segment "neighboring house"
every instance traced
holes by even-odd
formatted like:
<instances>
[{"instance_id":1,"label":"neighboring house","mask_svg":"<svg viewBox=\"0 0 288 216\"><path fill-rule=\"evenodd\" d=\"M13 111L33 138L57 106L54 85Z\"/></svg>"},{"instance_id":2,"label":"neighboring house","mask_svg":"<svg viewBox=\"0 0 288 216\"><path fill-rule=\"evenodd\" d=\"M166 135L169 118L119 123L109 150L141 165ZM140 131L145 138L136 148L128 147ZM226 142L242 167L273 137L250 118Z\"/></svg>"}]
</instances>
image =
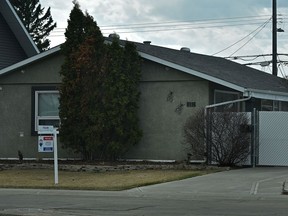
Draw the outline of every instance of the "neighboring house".
<instances>
[{"instance_id":1,"label":"neighboring house","mask_svg":"<svg viewBox=\"0 0 288 216\"><path fill-rule=\"evenodd\" d=\"M27 58L35 55L39 53L39 51L35 44L22 23L16 14L8 0L1 0L0 5L0 69L4 68L8 66L16 63Z\"/></svg>"},{"instance_id":2,"label":"neighboring house","mask_svg":"<svg viewBox=\"0 0 288 216\"><path fill-rule=\"evenodd\" d=\"M179 50L175 50L147 44L136 43L137 48L140 55L143 59L142 79L140 84L141 92L140 112L141 126L144 131L144 136L141 143L137 146L127 156L128 158L153 159L183 159L186 155L181 144L183 139L181 131L184 123L188 117L194 113L197 109L202 108L208 105L245 98L250 100L240 103L230 104L229 109L233 111L251 112L255 108L258 110L263 110L288 111L288 81L263 72L222 58L192 53L186 48ZM223 110L223 106L215 109L220 111Z\"/></svg>"},{"instance_id":3,"label":"neighboring house","mask_svg":"<svg viewBox=\"0 0 288 216\"><path fill-rule=\"evenodd\" d=\"M232 104L229 109L236 111L250 111L254 108L261 110L283 110L288 111L288 82L284 79L221 58L191 53L187 48L176 50L152 45L146 42L144 43L135 43L142 60L142 76L140 86L141 96L139 114L141 127L143 131L143 137L140 143L128 152L124 159L163 160L182 160L186 158L186 154L182 145L182 127L187 118L199 109L211 104L215 104L225 101L230 101L243 98L248 98L245 102ZM59 125L58 109L59 103L58 99L59 95L57 88L61 82L61 78L59 74L63 60L59 46L49 50L0 69L0 158L17 158L17 150L21 151L25 158L38 158L53 157L51 153L37 153L37 135L38 125L47 124ZM63 158L74 158L74 153L60 149L59 156ZM215 109L222 110L223 106ZM6 24L12 28L7 20ZM23 42L18 40L19 45ZM4 4L0 0L0 5ZM107 41L112 39L107 37Z\"/></svg>"}]
</instances>

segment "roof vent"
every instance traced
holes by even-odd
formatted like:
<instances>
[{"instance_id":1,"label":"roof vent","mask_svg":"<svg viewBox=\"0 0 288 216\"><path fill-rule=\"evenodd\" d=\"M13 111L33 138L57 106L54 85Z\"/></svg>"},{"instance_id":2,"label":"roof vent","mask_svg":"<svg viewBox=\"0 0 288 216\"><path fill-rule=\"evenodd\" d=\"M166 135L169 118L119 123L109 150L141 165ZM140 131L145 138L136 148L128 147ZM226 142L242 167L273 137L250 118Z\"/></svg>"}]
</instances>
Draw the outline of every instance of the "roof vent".
<instances>
[{"instance_id":1,"label":"roof vent","mask_svg":"<svg viewBox=\"0 0 288 216\"><path fill-rule=\"evenodd\" d=\"M151 43L151 41L143 41L143 45L144 44L150 45Z\"/></svg>"},{"instance_id":2,"label":"roof vent","mask_svg":"<svg viewBox=\"0 0 288 216\"><path fill-rule=\"evenodd\" d=\"M183 47L180 49L181 51L190 52L190 48L186 47Z\"/></svg>"},{"instance_id":3,"label":"roof vent","mask_svg":"<svg viewBox=\"0 0 288 216\"><path fill-rule=\"evenodd\" d=\"M120 39L120 38L119 34L115 33L111 33L113 34L109 34L109 38L113 38Z\"/></svg>"}]
</instances>

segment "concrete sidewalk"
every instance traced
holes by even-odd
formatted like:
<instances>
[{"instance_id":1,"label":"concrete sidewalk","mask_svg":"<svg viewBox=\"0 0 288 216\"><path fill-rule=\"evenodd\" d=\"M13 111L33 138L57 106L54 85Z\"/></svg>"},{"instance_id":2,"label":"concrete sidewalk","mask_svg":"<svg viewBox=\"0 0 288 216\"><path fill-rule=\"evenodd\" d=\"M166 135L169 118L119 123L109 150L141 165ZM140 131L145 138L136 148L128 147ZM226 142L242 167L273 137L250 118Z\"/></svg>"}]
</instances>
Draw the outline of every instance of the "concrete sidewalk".
<instances>
[{"instance_id":1,"label":"concrete sidewalk","mask_svg":"<svg viewBox=\"0 0 288 216\"><path fill-rule=\"evenodd\" d=\"M175 182L172 182L161 184L133 189L129 191L130 193L155 194L177 195L196 196L204 195L215 196L229 196L233 197L252 196L281 196L283 182L288 179L288 167L260 167L256 168L249 168L227 171L192 178Z\"/></svg>"}]
</instances>

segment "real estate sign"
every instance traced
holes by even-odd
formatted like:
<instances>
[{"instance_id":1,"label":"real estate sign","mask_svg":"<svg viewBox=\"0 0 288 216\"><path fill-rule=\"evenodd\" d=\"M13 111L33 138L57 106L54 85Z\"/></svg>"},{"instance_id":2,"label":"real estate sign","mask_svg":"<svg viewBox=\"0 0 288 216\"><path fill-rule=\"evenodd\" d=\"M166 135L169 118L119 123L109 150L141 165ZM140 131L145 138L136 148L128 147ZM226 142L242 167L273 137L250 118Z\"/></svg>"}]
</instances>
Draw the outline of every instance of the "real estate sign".
<instances>
[{"instance_id":1,"label":"real estate sign","mask_svg":"<svg viewBox=\"0 0 288 216\"><path fill-rule=\"evenodd\" d=\"M40 135L42 136L38 136L38 152L53 152L54 148L54 140L52 135Z\"/></svg>"}]
</instances>

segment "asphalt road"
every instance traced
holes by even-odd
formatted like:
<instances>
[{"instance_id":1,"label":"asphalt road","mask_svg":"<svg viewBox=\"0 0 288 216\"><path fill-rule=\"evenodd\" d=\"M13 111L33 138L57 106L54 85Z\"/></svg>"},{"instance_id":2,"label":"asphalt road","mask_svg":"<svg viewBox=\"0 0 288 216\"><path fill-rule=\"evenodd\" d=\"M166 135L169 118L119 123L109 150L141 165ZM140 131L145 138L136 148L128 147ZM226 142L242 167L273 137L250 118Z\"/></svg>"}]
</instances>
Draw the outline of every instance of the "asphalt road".
<instances>
[{"instance_id":1,"label":"asphalt road","mask_svg":"<svg viewBox=\"0 0 288 216\"><path fill-rule=\"evenodd\" d=\"M107 215L148 216L186 215L225 215L229 216L256 215L270 216L277 215L288 215L288 195L281 195L283 182L288 178L288 168L249 168L212 174L180 181L138 188L126 191L116 192L86 191L35 190L9 189L0 189L0 215L32 215L36 216L56 215Z\"/></svg>"}]
</instances>

